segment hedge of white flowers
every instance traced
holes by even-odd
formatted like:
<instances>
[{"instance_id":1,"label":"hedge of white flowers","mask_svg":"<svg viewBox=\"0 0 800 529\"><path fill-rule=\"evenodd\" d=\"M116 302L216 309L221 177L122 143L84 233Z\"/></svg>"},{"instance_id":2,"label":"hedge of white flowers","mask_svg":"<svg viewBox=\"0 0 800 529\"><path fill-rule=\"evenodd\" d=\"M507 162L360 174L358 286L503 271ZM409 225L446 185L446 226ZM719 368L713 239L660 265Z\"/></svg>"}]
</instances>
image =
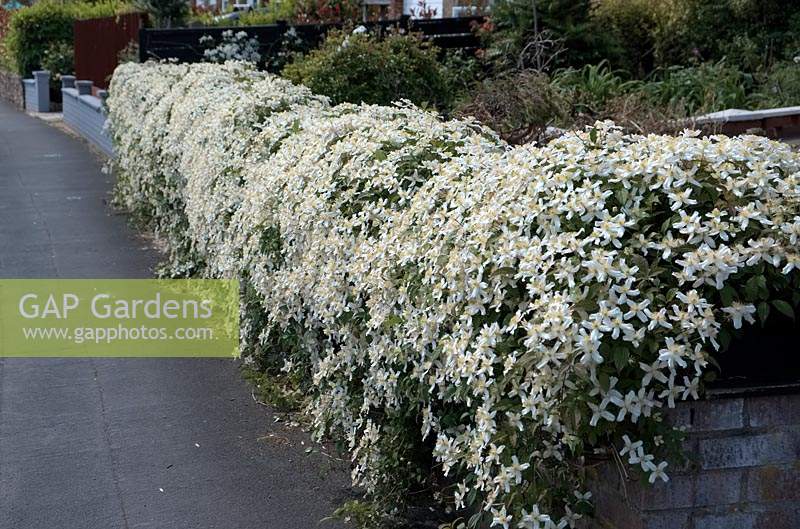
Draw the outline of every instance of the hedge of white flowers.
<instances>
[{"instance_id":1,"label":"hedge of white flowers","mask_svg":"<svg viewBox=\"0 0 800 529\"><path fill-rule=\"evenodd\" d=\"M570 527L590 509L580 470L584 455L596 447L610 447L651 482L668 479L668 457L681 437L664 422L664 411L682 400L697 398L714 357L739 328L772 310L789 313L800 288L800 157L787 146L758 137L627 136L608 123L566 134L544 146L510 147L472 121L448 121L411 106L330 105L304 88L236 62L222 65L125 64L115 71L108 100L122 203L169 241L172 274L239 278L256 301L245 307L243 346L248 353L279 360L286 371L312 380L314 424L319 432L344 436L353 456L353 481L373 492L423 479L420 461L427 459L457 506L473 505L473 523L507 528Z\"/></svg>"}]
</instances>

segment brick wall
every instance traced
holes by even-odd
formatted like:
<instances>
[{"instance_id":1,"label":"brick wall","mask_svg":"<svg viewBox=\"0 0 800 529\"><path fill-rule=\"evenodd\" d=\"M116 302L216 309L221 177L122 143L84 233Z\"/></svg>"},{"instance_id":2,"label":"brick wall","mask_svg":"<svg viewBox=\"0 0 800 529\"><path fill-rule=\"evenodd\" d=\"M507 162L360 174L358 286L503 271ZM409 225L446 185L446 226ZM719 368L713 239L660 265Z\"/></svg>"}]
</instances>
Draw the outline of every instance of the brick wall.
<instances>
[{"instance_id":1,"label":"brick wall","mask_svg":"<svg viewBox=\"0 0 800 529\"><path fill-rule=\"evenodd\" d=\"M404 0L391 0L388 10L387 14L389 18L400 18L404 13Z\"/></svg>"},{"instance_id":2,"label":"brick wall","mask_svg":"<svg viewBox=\"0 0 800 529\"><path fill-rule=\"evenodd\" d=\"M20 76L6 70L0 69L0 97L16 106L17 108L22 109L24 104L23 101L23 97L22 80Z\"/></svg>"},{"instance_id":3,"label":"brick wall","mask_svg":"<svg viewBox=\"0 0 800 529\"><path fill-rule=\"evenodd\" d=\"M800 394L727 397L680 405L670 416L674 424L686 427L689 434L686 447L691 461L682 469L672 469L670 482L643 486L637 476L623 477L615 465L607 462L588 470L597 507L597 516L592 528L638 529L800 529Z\"/></svg>"}]
</instances>

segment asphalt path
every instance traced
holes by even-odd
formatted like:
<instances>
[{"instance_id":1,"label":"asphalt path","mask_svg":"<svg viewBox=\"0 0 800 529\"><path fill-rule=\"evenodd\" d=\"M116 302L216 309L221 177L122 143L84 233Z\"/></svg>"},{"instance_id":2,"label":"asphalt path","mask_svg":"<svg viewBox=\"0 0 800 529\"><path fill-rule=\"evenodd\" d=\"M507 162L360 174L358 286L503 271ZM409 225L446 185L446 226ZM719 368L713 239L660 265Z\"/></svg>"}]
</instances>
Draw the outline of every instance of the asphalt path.
<instances>
[{"instance_id":1,"label":"asphalt path","mask_svg":"<svg viewBox=\"0 0 800 529\"><path fill-rule=\"evenodd\" d=\"M310 440L299 428L287 426L281 415L254 401L235 361L210 359L32 359L0 358L0 528L5 529L257 529L304 529L340 527L338 523L323 520L350 495L345 464L316 450L309 454ZM0 101L0 278L149 278L158 259L156 250L128 226L125 216L107 206L113 177L102 173L100 161L83 141Z\"/></svg>"}]
</instances>

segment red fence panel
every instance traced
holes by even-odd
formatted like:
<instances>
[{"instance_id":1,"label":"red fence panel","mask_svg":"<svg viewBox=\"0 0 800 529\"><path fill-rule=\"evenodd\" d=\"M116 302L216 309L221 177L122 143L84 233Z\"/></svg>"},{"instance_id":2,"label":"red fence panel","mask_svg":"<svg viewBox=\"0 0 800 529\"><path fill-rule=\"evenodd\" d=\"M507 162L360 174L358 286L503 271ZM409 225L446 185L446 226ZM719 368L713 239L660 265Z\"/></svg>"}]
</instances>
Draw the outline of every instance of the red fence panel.
<instances>
[{"instance_id":1,"label":"red fence panel","mask_svg":"<svg viewBox=\"0 0 800 529\"><path fill-rule=\"evenodd\" d=\"M75 73L78 80L92 80L95 86L102 88L107 88L110 77L118 63L118 54L131 42L137 42L139 30L145 26L146 15L139 13L132 13L123 15L74 21L74 51Z\"/></svg>"}]
</instances>

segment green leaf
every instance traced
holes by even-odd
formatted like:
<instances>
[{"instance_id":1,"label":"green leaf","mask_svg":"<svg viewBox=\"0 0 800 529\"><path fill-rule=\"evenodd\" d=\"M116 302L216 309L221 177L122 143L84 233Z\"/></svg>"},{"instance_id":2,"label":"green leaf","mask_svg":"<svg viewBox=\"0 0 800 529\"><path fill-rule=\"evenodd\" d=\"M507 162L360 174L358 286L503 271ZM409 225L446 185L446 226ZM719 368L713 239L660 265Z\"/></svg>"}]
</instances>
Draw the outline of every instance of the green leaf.
<instances>
[{"instance_id":1,"label":"green leaf","mask_svg":"<svg viewBox=\"0 0 800 529\"><path fill-rule=\"evenodd\" d=\"M640 255L636 255L631 256L631 261L634 265L639 267L640 272L643 277L648 277L650 274L650 268L649 263L646 258Z\"/></svg>"},{"instance_id":2,"label":"green leaf","mask_svg":"<svg viewBox=\"0 0 800 529\"><path fill-rule=\"evenodd\" d=\"M618 371L620 371L628 365L629 357L630 355L628 349L624 347L617 347L613 352L613 361Z\"/></svg>"},{"instance_id":3,"label":"green leaf","mask_svg":"<svg viewBox=\"0 0 800 529\"><path fill-rule=\"evenodd\" d=\"M757 313L762 326L764 325L768 317L770 309L768 304L765 302L760 302L757 307Z\"/></svg>"},{"instance_id":4,"label":"green leaf","mask_svg":"<svg viewBox=\"0 0 800 529\"><path fill-rule=\"evenodd\" d=\"M610 387L610 378L607 372L600 372L597 377L601 388L605 391L608 391Z\"/></svg>"},{"instance_id":5,"label":"green leaf","mask_svg":"<svg viewBox=\"0 0 800 529\"><path fill-rule=\"evenodd\" d=\"M730 306L734 300L736 296L736 292L730 285L726 285L720 292L720 296L722 303L726 306Z\"/></svg>"},{"instance_id":6,"label":"green leaf","mask_svg":"<svg viewBox=\"0 0 800 529\"><path fill-rule=\"evenodd\" d=\"M514 276L518 271L518 269L514 267L500 267L495 270L495 273L499 275L507 275Z\"/></svg>"},{"instance_id":7,"label":"green leaf","mask_svg":"<svg viewBox=\"0 0 800 529\"><path fill-rule=\"evenodd\" d=\"M769 298L769 292L765 276L761 275L755 276L755 280L758 290L758 294L761 299L765 300Z\"/></svg>"},{"instance_id":8,"label":"green leaf","mask_svg":"<svg viewBox=\"0 0 800 529\"><path fill-rule=\"evenodd\" d=\"M467 502L465 502L469 505L471 505L474 503L477 496L477 488L472 488L468 494L467 497Z\"/></svg>"},{"instance_id":9,"label":"green leaf","mask_svg":"<svg viewBox=\"0 0 800 529\"><path fill-rule=\"evenodd\" d=\"M744 286L743 290L744 296L746 301L752 302L758 299L759 286L758 285L758 276L751 276L747 281Z\"/></svg>"},{"instance_id":10,"label":"green leaf","mask_svg":"<svg viewBox=\"0 0 800 529\"><path fill-rule=\"evenodd\" d=\"M719 333L719 341L722 351L727 350L732 340L732 336L730 332L726 329L722 329Z\"/></svg>"},{"instance_id":11,"label":"green leaf","mask_svg":"<svg viewBox=\"0 0 800 529\"><path fill-rule=\"evenodd\" d=\"M773 300L772 305L781 313L793 320L795 319L794 309L789 303L783 300Z\"/></svg>"}]
</instances>

